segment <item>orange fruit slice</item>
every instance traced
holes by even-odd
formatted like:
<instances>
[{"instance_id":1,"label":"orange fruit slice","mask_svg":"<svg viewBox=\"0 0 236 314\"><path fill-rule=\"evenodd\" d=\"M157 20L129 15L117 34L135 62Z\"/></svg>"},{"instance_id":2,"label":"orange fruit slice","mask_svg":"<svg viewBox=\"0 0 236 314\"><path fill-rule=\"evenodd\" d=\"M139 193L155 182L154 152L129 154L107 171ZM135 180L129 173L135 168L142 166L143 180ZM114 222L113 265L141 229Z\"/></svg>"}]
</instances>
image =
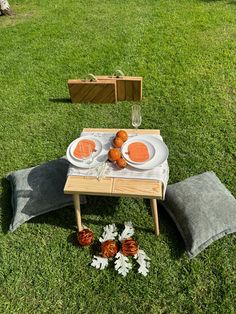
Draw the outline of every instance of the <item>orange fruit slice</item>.
<instances>
[{"instance_id":1,"label":"orange fruit slice","mask_svg":"<svg viewBox=\"0 0 236 314\"><path fill-rule=\"evenodd\" d=\"M84 157L88 157L91 153L91 151L96 151L96 145L94 141L87 139L83 139L85 140L81 140L77 143L76 148L75 148L73 153L75 157L80 159ZM88 146L91 146L91 150L90 150Z\"/></svg>"},{"instance_id":2,"label":"orange fruit slice","mask_svg":"<svg viewBox=\"0 0 236 314\"><path fill-rule=\"evenodd\" d=\"M147 146L144 143L140 142L132 142L128 147L128 151L129 157L132 161L137 162L143 162L149 160L149 154Z\"/></svg>"}]
</instances>

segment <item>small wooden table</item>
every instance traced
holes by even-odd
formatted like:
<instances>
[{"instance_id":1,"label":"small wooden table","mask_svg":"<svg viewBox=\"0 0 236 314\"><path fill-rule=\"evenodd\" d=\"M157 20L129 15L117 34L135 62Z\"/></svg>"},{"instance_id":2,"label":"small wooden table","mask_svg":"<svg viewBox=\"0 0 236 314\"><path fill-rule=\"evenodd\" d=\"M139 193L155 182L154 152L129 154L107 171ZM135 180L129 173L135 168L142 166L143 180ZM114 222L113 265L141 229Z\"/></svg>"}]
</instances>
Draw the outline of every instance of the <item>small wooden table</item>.
<instances>
[{"instance_id":1,"label":"small wooden table","mask_svg":"<svg viewBox=\"0 0 236 314\"><path fill-rule=\"evenodd\" d=\"M76 217L77 226L79 231L83 230L81 218L80 201L80 195L92 195L113 196L138 197L150 199L155 231L155 235L159 235L159 227L158 216L157 199L163 199L163 184L161 181L144 179L115 178L109 177L104 178L99 182L96 177L82 176L68 176L64 189L64 193L73 195ZM143 130L141 129L137 131L133 129L126 129L128 134L138 133L139 134L153 134L160 135L160 130ZM111 132L115 135L118 129L103 129L85 128L82 132Z\"/></svg>"}]
</instances>

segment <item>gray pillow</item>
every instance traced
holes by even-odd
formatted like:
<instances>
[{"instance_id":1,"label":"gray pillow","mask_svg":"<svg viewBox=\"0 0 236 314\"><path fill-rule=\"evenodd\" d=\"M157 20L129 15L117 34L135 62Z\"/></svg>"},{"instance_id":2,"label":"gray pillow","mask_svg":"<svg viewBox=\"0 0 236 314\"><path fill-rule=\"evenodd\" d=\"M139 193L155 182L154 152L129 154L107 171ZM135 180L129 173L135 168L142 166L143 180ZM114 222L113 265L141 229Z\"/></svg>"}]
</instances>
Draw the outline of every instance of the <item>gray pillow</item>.
<instances>
[{"instance_id":1,"label":"gray pillow","mask_svg":"<svg viewBox=\"0 0 236 314\"><path fill-rule=\"evenodd\" d=\"M214 172L205 172L203 174L191 177L181 182L167 186L166 198L163 204L169 214L176 224L178 229L184 240L189 257L194 257L207 247L214 241L226 235L236 231L236 201L233 196L220 181L217 177Z\"/></svg>"},{"instance_id":2,"label":"gray pillow","mask_svg":"<svg viewBox=\"0 0 236 314\"><path fill-rule=\"evenodd\" d=\"M69 165L69 162L64 158L59 158L59 159L48 162L35 167L19 170L8 174L6 178L10 181L11 185L12 193L11 199L13 211L13 217L8 231L14 231L22 224L32 218L45 213L73 204L73 200L71 195L65 195L63 191ZM81 203L85 203L85 198L81 198Z\"/></svg>"}]
</instances>

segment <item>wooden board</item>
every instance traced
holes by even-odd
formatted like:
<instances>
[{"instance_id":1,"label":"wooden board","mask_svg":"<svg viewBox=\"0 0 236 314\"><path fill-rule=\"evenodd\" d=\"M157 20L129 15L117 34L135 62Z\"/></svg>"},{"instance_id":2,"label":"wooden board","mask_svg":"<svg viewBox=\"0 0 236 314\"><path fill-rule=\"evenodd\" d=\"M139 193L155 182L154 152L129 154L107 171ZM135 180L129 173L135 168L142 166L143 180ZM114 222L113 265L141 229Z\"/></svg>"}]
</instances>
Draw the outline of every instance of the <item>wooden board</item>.
<instances>
[{"instance_id":1,"label":"wooden board","mask_svg":"<svg viewBox=\"0 0 236 314\"><path fill-rule=\"evenodd\" d=\"M138 77L126 76L122 77L110 76L96 76L96 77L98 81L103 80L113 80L116 82L117 92L117 101L141 101L142 99L142 77Z\"/></svg>"},{"instance_id":2,"label":"wooden board","mask_svg":"<svg viewBox=\"0 0 236 314\"><path fill-rule=\"evenodd\" d=\"M68 86L71 99L72 103L113 103L117 101L117 91L116 82L113 80L101 80L97 81L81 80L68 80Z\"/></svg>"},{"instance_id":3,"label":"wooden board","mask_svg":"<svg viewBox=\"0 0 236 314\"><path fill-rule=\"evenodd\" d=\"M137 197L153 199L162 199L162 189L163 189L161 181L138 179L132 179L110 178L105 178L100 181L93 177L72 176L68 176L64 189L64 194L73 194L78 193L84 195L114 196Z\"/></svg>"},{"instance_id":4,"label":"wooden board","mask_svg":"<svg viewBox=\"0 0 236 314\"><path fill-rule=\"evenodd\" d=\"M124 130L129 134L136 134L136 133L140 135L145 134L149 134L160 135L160 130L156 129L137 129L139 130L133 129L122 129ZM121 129L111 128L84 128L82 132L103 132L114 133L114 135Z\"/></svg>"}]
</instances>

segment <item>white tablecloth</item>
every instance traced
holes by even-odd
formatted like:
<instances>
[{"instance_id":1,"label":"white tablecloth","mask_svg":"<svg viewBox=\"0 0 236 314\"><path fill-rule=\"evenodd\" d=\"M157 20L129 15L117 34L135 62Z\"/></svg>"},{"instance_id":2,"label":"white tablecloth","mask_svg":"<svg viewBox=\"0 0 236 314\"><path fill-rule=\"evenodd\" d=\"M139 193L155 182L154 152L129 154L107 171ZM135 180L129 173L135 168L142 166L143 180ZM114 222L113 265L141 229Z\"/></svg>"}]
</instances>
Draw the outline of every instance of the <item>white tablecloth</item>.
<instances>
[{"instance_id":1,"label":"white tablecloth","mask_svg":"<svg viewBox=\"0 0 236 314\"><path fill-rule=\"evenodd\" d=\"M168 161L166 160L163 164L154 168L150 170L142 170L136 169L128 165L126 169L118 169L118 167L112 163L108 161L105 163L103 163L98 167L91 169L84 169L77 167L72 164L70 164L68 172L68 176L93 176L98 177L101 169L105 172L103 176L109 177L130 178L156 180L163 182L164 190L164 197L169 177L169 170ZM80 137L92 135L99 138L103 145L103 149L102 154L107 154L109 149L112 145L112 141L115 135L114 133L100 132L93 133L91 132L82 132ZM163 140L160 135L150 134L150 135L154 136L159 139Z\"/></svg>"}]
</instances>

